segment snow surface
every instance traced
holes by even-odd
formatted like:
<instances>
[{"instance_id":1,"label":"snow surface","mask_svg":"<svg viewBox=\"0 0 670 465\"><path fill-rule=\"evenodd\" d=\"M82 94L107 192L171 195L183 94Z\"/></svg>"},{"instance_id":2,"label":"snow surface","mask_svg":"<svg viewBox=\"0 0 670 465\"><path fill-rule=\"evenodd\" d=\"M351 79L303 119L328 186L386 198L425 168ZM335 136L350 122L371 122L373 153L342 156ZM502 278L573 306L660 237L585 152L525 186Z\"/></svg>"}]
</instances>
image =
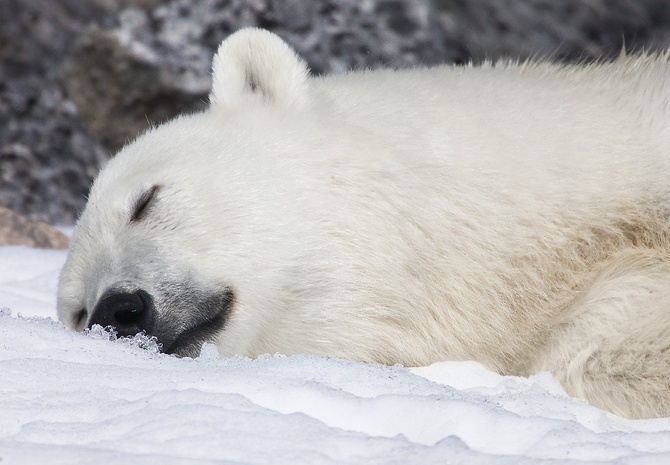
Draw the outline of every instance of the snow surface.
<instances>
[{"instance_id":1,"label":"snow surface","mask_svg":"<svg viewBox=\"0 0 670 465\"><path fill-rule=\"evenodd\" d=\"M575 464L579 463L670 464L670 419L631 421L618 418L565 395L558 383L547 372L528 378L502 377L473 362L447 362L419 368L356 363L327 357L266 355L255 360L239 357L219 359L213 346L207 344L198 359L180 359L158 353L147 338L117 339L99 329L82 335L66 330L56 319L54 302L59 269L65 258L65 252L36 250L19 247L0 247L0 362L0 464L313 464Z\"/></svg>"}]
</instances>

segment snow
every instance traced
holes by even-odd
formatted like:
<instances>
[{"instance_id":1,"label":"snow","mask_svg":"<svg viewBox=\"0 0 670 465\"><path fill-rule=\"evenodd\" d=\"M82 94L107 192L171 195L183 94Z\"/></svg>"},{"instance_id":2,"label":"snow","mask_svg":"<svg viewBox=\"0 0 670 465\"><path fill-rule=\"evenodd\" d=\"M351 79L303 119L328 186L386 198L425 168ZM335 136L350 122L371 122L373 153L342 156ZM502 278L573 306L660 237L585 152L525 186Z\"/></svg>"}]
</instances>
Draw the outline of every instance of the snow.
<instances>
[{"instance_id":1,"label":"snow","mask_svg":"<svg viewBox=\"0 0 670 465\"><path fill-rule=\"evenodd\" d=\"M198 359L180 359L158 353L147 339L118 339L98 328L86 334L72 333L55 320L55 296L58 272L65 259L65 252L0 246L0 309L0 357L0 464L254 464L553 464L616 463L633 465L670 463L670 419L632 421L619 418L567 396L548 372L525 378L498 376L475 362L446 362L418 368L357 363L327 357L266 355L255 360L239 357L219 359L213 346L206 345Z\"/></svg>"}]
</instances>

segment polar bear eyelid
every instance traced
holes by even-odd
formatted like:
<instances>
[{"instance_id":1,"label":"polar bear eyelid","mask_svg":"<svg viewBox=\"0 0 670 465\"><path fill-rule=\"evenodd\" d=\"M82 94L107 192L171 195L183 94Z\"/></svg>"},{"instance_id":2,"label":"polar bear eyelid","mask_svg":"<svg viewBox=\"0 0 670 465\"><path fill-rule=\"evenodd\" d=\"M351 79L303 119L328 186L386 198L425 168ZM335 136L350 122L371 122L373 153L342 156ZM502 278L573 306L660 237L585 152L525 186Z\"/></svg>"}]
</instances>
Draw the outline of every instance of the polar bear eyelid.
<instances>
[{"instance_id":1,"label":"polar bear eyelid","mask_svg":"<svg viewBox=\"0 0 670 465\"><path fill-rule=\"evenodd\" d=\"M161 187L158 185L153 185L152 187L142 193L136 200L134 204L133 212L131 216L130 223L136 222L144 218L148 212L150 206L155 198L156 194Z\"/></svg>"}]
</instances>

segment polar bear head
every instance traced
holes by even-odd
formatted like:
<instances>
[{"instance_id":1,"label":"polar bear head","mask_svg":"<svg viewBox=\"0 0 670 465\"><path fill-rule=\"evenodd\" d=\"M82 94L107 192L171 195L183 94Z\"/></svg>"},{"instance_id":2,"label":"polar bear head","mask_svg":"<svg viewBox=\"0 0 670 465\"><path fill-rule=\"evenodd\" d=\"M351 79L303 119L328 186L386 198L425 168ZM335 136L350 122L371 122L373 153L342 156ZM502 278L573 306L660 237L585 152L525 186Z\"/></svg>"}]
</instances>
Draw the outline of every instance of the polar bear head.
<instances>
[{"instance_id":1,"label":"polar bear head","mask_svg":"<svg viewBox=\"0 0 670 465\"><path fill-rule=\"evenodd\" d=\"M225 340L220 346L223 353L249 353L262 336L263 319L281 320L279 313L286 303L287 274L293 282L305 270L287 269L286 259L302 253L287 244L306 227L295 214L304 202L285 172L290 166L295 143L277 144L277 140L292 140L301 124L284 125L289 118L301 118L301 110L308 105L308 71L303 61L276 35L257 29L244 29L230 36L220 47L213 61L213 84L210 108L203 113L183 116L151 130L121 150L102 171L92 187L86 207L76 225L68 258L60 277L57 307L60 320L72 329L81 330L92 325L113 326L120 335L133 335L142 331L157 337L165 352L190 356L197 355L203 342Z\"/></svg>"}]
</instances>

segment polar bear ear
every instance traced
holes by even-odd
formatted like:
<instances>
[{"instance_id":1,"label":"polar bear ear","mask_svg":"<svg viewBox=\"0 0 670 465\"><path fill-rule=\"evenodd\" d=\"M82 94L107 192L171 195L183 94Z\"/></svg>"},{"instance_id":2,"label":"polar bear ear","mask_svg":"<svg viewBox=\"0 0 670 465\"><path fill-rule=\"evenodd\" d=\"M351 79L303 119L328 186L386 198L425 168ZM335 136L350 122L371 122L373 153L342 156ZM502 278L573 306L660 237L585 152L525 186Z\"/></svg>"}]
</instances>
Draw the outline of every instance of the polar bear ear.
<instances>
[{"instance_id":1,"label":"polar bear ear","mask_svg":"<svg viewBox=\"0 0 670 465\"><path fill-rule=\"evenodd\" d=\"M307 80L309 72L305 62L282 40L276 35L268 31L255 28L248 28L237 31L222 42L213 60L213 84L210 96L211 106L227 109L243 108L245 104L253 100L286 107L302 107L307 99Z\"/></svg>"}]
</instances>

